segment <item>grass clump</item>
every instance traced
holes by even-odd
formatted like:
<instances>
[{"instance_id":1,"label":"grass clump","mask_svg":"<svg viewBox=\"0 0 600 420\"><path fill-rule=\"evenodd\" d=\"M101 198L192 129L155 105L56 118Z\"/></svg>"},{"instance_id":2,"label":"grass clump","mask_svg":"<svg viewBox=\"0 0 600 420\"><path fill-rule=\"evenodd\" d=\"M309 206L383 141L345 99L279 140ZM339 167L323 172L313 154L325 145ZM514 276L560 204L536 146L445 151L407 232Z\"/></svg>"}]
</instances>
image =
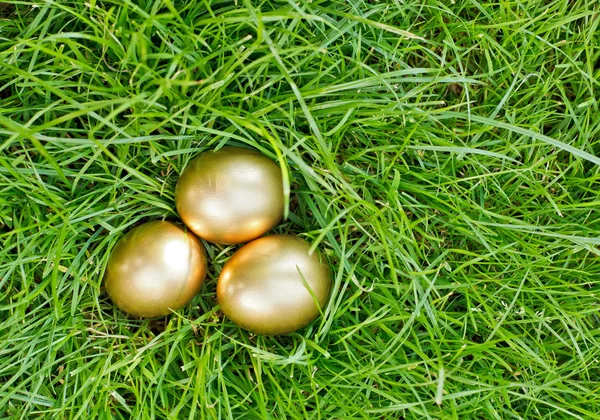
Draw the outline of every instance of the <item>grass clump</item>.
<instances>
[{"instance_id":1,"label":"grass clump","mask_svg":"<svg viewBox=\"0 0 600 420\"><path fill-rule=\"evenodd\" d=\"M187 1L12 2L0 8L0 418L364 418L599 418L599 274L599 141L600 7L595 1L448 2L334 1ZM113 307L102 288L103 271L110 250L123 232L150 219L178 220L172 196L177 177L197 152L226 143L250 145L271 156L282 153L292 176L288 219L276 231L302 235L325 251L335 270L335 288L323 318L296 334L278 338L251 336L222 317L215 302L216 276L235 248L207 245L211 268L203 290L188 307L161 321L131 321Z\"/></svg>"}]
</instances>

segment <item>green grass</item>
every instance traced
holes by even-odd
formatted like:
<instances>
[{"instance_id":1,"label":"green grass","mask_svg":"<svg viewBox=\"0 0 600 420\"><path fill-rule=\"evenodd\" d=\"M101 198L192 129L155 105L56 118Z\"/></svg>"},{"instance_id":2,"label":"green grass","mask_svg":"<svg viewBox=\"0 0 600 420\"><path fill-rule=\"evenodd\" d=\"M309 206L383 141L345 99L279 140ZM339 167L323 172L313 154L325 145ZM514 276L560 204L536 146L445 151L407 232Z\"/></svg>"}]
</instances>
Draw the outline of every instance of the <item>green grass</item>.
<instances>
[{"instance_id":1,"label":"green grass","mask_svg":"<svg viewBox=\"0 0 600 420\"><path fill-rule=\"evenodd\" d=\"M52 1L14 1L0 8L0 418L315 419L600 419L600 110L600 5L596 0L404 1L321 0L277 1ZM207 244L211 270L201 292L188 307L163 320L133 321L114 308L102 288L103 271L111 248L123 233L147 219L177 220L172 193L179 174L198 152L228 143L249 145L285 162L290 172L289 218L274 230L301 235L327 253L335 272L335 286L324 316L296 334L279 338L252 336L222 317L215 299L216 277L235 248Z\"/></svg>"}]
</instances>

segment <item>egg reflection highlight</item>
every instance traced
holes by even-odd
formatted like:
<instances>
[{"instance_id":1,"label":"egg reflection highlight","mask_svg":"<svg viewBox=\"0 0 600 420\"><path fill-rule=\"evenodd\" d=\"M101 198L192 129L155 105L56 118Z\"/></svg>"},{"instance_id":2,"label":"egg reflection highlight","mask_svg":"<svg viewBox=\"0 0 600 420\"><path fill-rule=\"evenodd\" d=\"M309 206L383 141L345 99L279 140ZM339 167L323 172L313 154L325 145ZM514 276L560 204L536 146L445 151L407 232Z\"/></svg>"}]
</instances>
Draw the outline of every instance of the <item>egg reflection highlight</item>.
<instances>
[{"instance_id":1,"label":"egg reflection highlight","mask_svg":"<svg viewBox=\"0 0 600 420\"><path fill-rule=\"evenodd\" d=\"M105 289L118 308L133 316L150 318L163 316L183 307L198 293L206 275L207 262L203 245L194 235L171 223L163 221L153 221L136 227L124 235L117 243L111 254L106 268Z\"/></svg>"},{"instance_id":2,"label":"egg reflection highlight","mask_svg":"<svg viewBox=\"0 0 600 420\"><path fill-rule=\"evenodd\" d=\"M272 235L255 240L239 249L226 263L219 277L217 287L217 297L222 311L229 319L241 327L254 333L269 335L288 334L307 325L316 318L324 307L329 296L332 282L330 269L327 263L318 251L309 254L310 245L305 241L290 235Z\"/></svg>"},{"instance_id":3,"label":"egg reflection highlight","mask_svg":"<svg viewBox=\"0 0 600 420\"><path fill-rule=\"evenodd\" d=\"M222 244L236 244L249 241L262 235L273 227L282 219L284 210L284 196L281 170L277 164L257 151L238 147L223 147L217 151L208 151L201 154L189 163L176 185L175 198L177 210L184 223L198 236L212 242Z\"/></svg>"}]
</instances>

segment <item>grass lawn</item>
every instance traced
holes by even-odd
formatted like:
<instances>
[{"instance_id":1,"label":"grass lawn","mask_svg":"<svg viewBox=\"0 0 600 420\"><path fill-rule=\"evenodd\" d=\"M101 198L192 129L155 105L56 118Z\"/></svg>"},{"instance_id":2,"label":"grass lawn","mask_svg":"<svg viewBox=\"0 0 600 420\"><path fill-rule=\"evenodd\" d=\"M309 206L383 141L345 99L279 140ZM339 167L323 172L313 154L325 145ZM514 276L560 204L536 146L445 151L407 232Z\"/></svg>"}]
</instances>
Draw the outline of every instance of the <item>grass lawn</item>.
<instances>
[{"instance_id":1,"label":"grass lawn","mask_svg":"<svg viewBox=\"0 0 600 420\"><path fill-rule=\"evenodd\" d=\"M600 418L600 4L595 0L400 0L132 1L18 0L0 4L0 418L122 419L583 419ZM179 220L174 205L174 187L180 173L199 151L224 145L248 145L285 164L290 173L289 216L275 231L296 234L318 245L329 258L334 272L334 290L323 317L295 334L276 338L251 335L225 319L214 298L218 272L237 247L206 244L210 271L200 294L188 306L163 320L131 320L113 306L102 287L104 268L113 245L131 227L151 219Z\"/></svg>"}]
</instances>

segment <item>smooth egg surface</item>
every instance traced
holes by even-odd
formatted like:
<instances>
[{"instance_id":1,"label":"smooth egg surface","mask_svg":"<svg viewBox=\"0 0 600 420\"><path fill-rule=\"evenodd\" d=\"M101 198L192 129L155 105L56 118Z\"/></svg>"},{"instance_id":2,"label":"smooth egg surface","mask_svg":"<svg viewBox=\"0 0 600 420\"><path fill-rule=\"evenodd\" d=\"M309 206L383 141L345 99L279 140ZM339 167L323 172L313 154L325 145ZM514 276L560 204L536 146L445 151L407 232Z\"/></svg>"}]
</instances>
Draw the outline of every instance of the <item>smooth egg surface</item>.
<instances>
[{"instance_id":1,"label":"smooth egg surface","mask_svg":"<svg viewBox=\"0 0 600 420\"><path fill-rule=\"evenodd\" d=\"M208 151L201 154L189 163L176 185L175 198L177 210L184 223L198 236L214 243L223 244L236 244L249 241L260 236L272 228L282 219L284 210L284 196L281 170L277 164L257 151L244 148L227 146L215 151Z\"/></svg>"},{"instance_id":2,"label":"smooth egg surface","mask_svg":"<svg viewBox=\"0 0 600 420\"><path fill-rule=\"evenodd\" d=\"M106 290L117 307L130 315L149 318L163 316L186 305L198 292L206 276L207 262L204 248L199 239L179 226L163 221L153 221L133 228L118 241L109 258L106 270L105 281Z\"/></svg>"},{"instance_id":3,"label":"smooth egg surface","mask_svg":"<svg viewBox=\"0 0 600 420\"><path fill-rule=\"evenodd\" d=\"M290 235L273 235L260 238L245 245L233 254L225 265L218 279L217 296L221 309L228 318L239 326L256 334L275 335L290 333L305 326L317 317L327 301L331 288L331 274L328 264L318 251L309 254L310 245L305 241Z\"/></svg>"}]
</instances>

